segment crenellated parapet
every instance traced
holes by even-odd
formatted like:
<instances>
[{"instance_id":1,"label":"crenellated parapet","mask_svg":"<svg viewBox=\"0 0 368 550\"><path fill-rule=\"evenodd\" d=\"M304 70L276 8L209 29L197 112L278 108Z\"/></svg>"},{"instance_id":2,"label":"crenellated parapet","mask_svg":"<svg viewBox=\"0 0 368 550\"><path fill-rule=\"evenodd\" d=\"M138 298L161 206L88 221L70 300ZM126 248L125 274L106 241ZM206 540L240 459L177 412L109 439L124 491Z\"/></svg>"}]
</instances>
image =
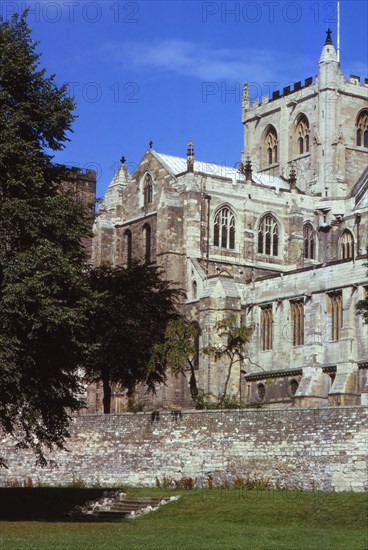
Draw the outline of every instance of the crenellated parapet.
<instances>
[{"instance_id":1,"label":"crenellated parapet","mask_svg":"<svg viewBox=\"0 0 368 550\"><path fill-rule=\"evenodd\" d=\"M295 166L299 189L309 195L336 199L348 196L353 186L368 164L368 118L368 80L352 74L347 80L341 70L329 30L320 58L318 75L314 78L310 77L286 86L251 102L250 95L250 85L244 84L242 108L242 120L244 127L244 149L243 156L249 156L255 171L288 178L291 165Z\"/></svg>"},{"instance_id":2,"label":"crenellated parapet","mask_svg":"<svg viewBox=\"0 0 368 550\"><path fill-rule=\"evenodd\" d=\"M263 98L256 98L251 101L249 93L249 84L246 82L243 87L242 108L243 118L243 124L251 115L249 111L255 112L260 107L267 105L281 99L289 98L290 102L306 98L305 97L305 90L314 84L313 77L309 77L304 80L304 84L300 81L296 82L292 85L285 86L280 90L273 90L271 94L266 94L261 97Z\"/></svg>"}]
</instances>

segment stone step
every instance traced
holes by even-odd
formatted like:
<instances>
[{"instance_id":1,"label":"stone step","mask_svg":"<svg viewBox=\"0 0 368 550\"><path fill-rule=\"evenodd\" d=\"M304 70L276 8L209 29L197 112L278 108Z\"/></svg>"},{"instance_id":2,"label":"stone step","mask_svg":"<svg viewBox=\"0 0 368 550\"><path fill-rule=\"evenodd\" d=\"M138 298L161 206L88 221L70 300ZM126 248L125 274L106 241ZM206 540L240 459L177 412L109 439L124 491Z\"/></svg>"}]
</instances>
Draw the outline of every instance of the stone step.
<instances>
[{"instance_id":1,"label":"stone step","mask_svg":"<svg viewBox=\"0 0 368 550\"><path fill-rule=\"evenodd\" d=\"M154 502L161 502L161 500L170 500L170 498L166 497L122 497L124 498L119 498L117 502L128 502L137 503Z\"/></svg>"},{"instance_id":2,"label":"stone step","mask_svg":"<svg viewBox=\"0 0 368 550\"><path fill-rule=\"evenodd\" d=\"M92 513L90 508L87 513L87 510L81 507L78 507L68 515L72 521L116 521L125 519L137 515L137 512L147 512L147 508L150 507L151 509L159 507L162 502L170 502L170 497L138 497L125 495L118 498L114 499L101 506L106 509L93 509Z\"/></svg>"},{"instance_id":3,"label":"stone step","mask_svg":"<svg viewBox=\"0 0 368 550\"><path fill-rule=\"evenodd\" d=\"M134 505L136 506L128 505L124 505L114 504L112 505L111 506L111 510L119 512L120 511L122 512L127 511L125 512L134 511L138 511L144 509L151 505L147 505L149 506L143 505L145 506L139 505ZM151 508L155 508L155 506L151 506Z\"/></svg>"},{"instance_id":4,"label":"stone step","mask_svg":"<svg viewBox=\"0 0 368 550\"><path fill-rule=\"evenodd\" d=\"M136 500L132 501L128 500L119 500L115 501L116 504L120 504L128 506L139 506L144 507L149 505L154 506L158 505L164 500L165 500L166 503L168 501L164 499L160 499L158 500L150 500L140 501Z\"/></svg>"}]
</instances>

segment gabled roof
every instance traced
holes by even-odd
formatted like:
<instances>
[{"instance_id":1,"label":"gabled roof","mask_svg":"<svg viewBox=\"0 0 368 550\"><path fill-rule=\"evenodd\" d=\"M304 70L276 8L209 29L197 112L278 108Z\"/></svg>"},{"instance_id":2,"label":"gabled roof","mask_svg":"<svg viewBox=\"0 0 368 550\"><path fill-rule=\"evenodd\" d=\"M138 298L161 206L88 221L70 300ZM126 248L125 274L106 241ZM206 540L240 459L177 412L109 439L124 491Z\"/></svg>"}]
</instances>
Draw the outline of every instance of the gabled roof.
<instances>
[{"instance_id":1,"label":"gabled roof","mask_svg":"<svg viewBox=\"0 0 368 550\"><path fill-rule=\"evenodd\" d=\"M202 297L207 298L207 297L216 298L240 298L240 295L237 286L235 282L232 278L225 276L220 275L215 277L208 279L207 284L204 290L203 289Z\"/></svg>"},{"instance_id":2,"label":"gabled roof","mask_svg":"<svg viewBox=\"0 0 368 550\"><path fill-rule=\"evenodd\" d=\"M204 162L195 160L194 163L194 173L198 173L231 180L235 182L244 182L246 177L236 168L218 164ZM187 159L182 157L173 156L159 153L152 151L152 153L172 175L176 176L187 171ZM290 188L289 183L279 177L261 173L253 172L252 176L255 183L269 187L274 187L277 189L289 190Z\"/></svg>"},{"instance_id":3,"label":"gabled roof","mask_svg":"<svg viewBox=\"0 0 368 550\"><path fill-rule=\"evenodd\" d=\"M281 189L286 190L290 190L290 186L288 182L281 178L276 176L273 176L269 174L253 172L252 177L254 182L268 187L274 187L278 190Z\"/></svg>"},{"instance_id":4,"label":"gabled roof","mask_svg":"<svg viewBox=\"0 0 368 550\"><path fill-rule=\"evenodd\" d=\"M358 205L362 200L365 194L368 194L368 166L363 172L362 174L354 186L352 190L350 195L351 197L355 197L355 204Z\"/></svg>"},{"instance_id":5,"label":"gabled roof","mask_svg":"<svg viewBox=\"0 0 368 550\"><path fill-rule=\"evenodd\" d=\"M126 185L131 180L131 176L125 164L121 164L119 168L115 174L113 178L109 184L108 189L116 185Z\"/></svg>"}]
</instances>

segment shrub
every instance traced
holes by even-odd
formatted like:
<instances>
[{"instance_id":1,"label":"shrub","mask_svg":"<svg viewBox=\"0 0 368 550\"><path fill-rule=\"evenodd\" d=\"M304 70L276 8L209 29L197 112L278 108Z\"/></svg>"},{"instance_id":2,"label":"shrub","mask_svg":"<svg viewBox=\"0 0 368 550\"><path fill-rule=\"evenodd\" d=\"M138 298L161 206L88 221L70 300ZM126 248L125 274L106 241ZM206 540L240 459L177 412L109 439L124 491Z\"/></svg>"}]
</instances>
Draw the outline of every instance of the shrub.
<instances>
[{"instance_id":1,"label":"shrub","mask_svg":"<svg viewBox=\"0 0 368 550\"><path fill-rule=\"evenodd\" d=\"M174 479L168 476L164 476L160 482L160 480L156 475L156 487L168 488L172 488L174 487L176 482L175 483Z\"/></svg>"},{"instance_id":2,"label":"shrub","mask_svg":"<svg viewBox=\"0 0 368 550\"><path fill-rule=\"evenodd\" d=\"M174 480L175 486L178 489L183 489L190 490L194 487L197 480L190 477L188 478L183 478L180 480Z\"/></svg>"},{"instance_id":3,"label":"shrub","mask_svg":"<svg viewBox=\"0 0 368 550\"><path fill-rule=\"evenodd\" d=\"M207 484L209 489L212 489L213 487L213 476L210 474L208 474L207 477Z\"/></svg>"}]
</instances>

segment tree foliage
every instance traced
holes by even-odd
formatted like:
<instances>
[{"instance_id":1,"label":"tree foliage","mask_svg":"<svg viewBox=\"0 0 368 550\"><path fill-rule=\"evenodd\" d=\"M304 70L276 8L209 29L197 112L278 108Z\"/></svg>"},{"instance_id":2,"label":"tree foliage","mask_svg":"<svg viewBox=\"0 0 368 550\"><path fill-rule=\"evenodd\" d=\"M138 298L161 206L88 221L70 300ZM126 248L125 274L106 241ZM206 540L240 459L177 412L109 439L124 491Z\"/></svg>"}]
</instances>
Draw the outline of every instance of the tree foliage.
<instances>
[{"instance_id":1,"label":"tree foliage","mask_svg":"<svg viewBox=\"0 0 368 550\"><path fill-rule=\"evenodd\" d=\"M198 359L198 341L201 331L198 324L188 321L185 317L181 316L176 319L171 320L166 328L164 341L155 345L153 351L151 358L151 365L161 364L177 376L181 373L186 377L186 366L189 366L190 374L189 384L192 399L196 400L198 396L198 391L195 373L195 363Z\"/></svg>"},{"instance_id":2,"label":"tree foliage","mask_svg":"<svg viewBox=\"0 0 368 550\"><path fill-rule=\"evenodd\" d=\"M72 111L75 105L69 97L65 86L57 87L54 76L48 77L39 64L39 55L26 20L26 12L7 21L0 20L0 429L16 437L21 446L30 446L35 450L40 461L44 463L44 448L63 447L68 433L69 413L78 409L83 405L77 397L80 382L75 369L83 360L85 351L84 340L85 323L91 296L84 276L85 252L80 240L90 232L90 220L84 206L64 190L65 169L52 163L52 152L62 149L74 118Z\"/></svg>"},{"instance_id":3,"label":"tree foliage","mask_svg":"<svg viewBox=\"0 0 368 550\"><path fill-rule=\"evenodd\" d=\"M368 296L364 299L359 301L356 306L356 309L358 313L363 319L365 324L368 324Z\"/></svg>"},{"instance_id":4,"label":"tree foliage","mask_svg":"<svg viewBox=\"0 0 368 550\"><path fill-rule=\"evenodd\" d=\"M235 315L231 315L216 322L214 326L214 330L220 341L218 345L206 347L203 351L205 354L212 355L216 361L227 359L228 363L227 368L227 375L225 381L224 388L219 401L220 405L224 402L227 396L228 387L233 367L237 362L241 365L246 356L247 345L252 335L253 331L252 327L238 326Z\"/></svg>"},{"instance_id":5,"label":"tree foliage","mask_svg":"<svg viewBox=\"0 0 368 550\"><path fill-rule=\"evenodd\" d=\"M366 296L366 297L358 302L356 306L356 308L357 314L361 316L365 324L368 324L368 292Z\"/></svg>"},{"instance_id":6,"label":"tree foliage","mask_svg":"<svg viewBox=\"0 0 368 550\"><path fill-rule=\"evenodd\" d=\"M89 322L90 344L90 351L86 367L89 380L102 381L104 392L104 413L110 413L111 385L115 384L127 390L128 396L132 396L138 383L146 385L148 391L155 392L155 386L166 381L166 367L162 362L153 363L149 361L155 344L163 341L168 322L177 317L176 302L182 294L180 290L173 288L168 281L163 280L160 268L151 264L133 264L130 268L103 266L92 269L89 274L90 285L96 294L95 305Z\"/></svg>"}]
</instances>

